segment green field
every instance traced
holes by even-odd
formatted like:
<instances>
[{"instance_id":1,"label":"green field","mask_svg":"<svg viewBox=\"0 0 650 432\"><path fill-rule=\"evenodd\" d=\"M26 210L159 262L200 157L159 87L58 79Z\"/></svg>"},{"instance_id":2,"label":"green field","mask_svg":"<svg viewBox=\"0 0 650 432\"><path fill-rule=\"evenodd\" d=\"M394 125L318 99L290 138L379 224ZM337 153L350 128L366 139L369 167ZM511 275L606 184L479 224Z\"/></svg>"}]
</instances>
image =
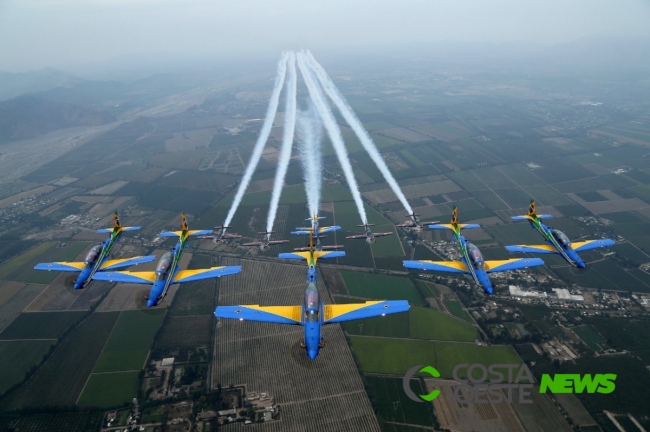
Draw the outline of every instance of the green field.
<instances>
[{"instance_id":1,"label":"green field","mask_svg":"<svg viewBox=\"0 0 650 432\"><path fill-rule=\"evenodd\" d=\"M24 265L34 260L41 255L57 244L57 242L46 242L40 244L7 262L0 267L0 280L10 280L9 276Z\"/></svg>"},{"instance_id":2,"label":"green field","mask_svg":"<svg viewBox=\"0 0 650 432\"><path fill-rule=\"evenodd\" d=\"M96 411L88 411L75 413L70 412L49 414L35 414L31 415L23 413L19 416L14 416L0 417L0 430L5 431L40 432L57 432L61 431L70 432L81 432L96 431L100 429L103 421L104 413Z\"/></svg>"},{"instance_id":3,"label":"green field","mask_svg":"<svg viewBox=\"0 0 650 432\"><path fill-rule=\"evenodd\" d=\"M415 365L421 364L434 366L440 373L442 377L451 378L453 369L457 364L464 363L470 364L479 363L486 365L502 363L515 364L520 364L521 361L511 346L494 346L486 347L468 343L421 341L401 339L375 338L359 336L350 336L352 349L363 371L367 373L380 373L402 375L409 369Z\"/></svg>"},{"instance_id":4,"label":"green field","mask_svg":"<svg viewBox=\"0 0 650 432\"><path fill-rule=\"evenodd\" d=\"M474 341L478 336L477 329L473 326L453 318L434 309L413 306L409 312L345 323L344 327L348 334L357 335L422 339L459 341Z\"/></svg>"},{"instance_id":5,"label":"green field","mask_svg":"<svg viewBox=\"0 0 650 432\"><path fill-rule=\"evenodd\" d=\"M122 405L130 402L138 394L139 377L138 379L139 372L119 372L113 373L92 374L89 379L78 401L78 405L84 407L94 407L107 408Z\"/></svg>"},{"instance_id":6,"label":"green field","mask_svg":"<svg viewBox=\"0 0 650 432\"><path fill-rule=\"evenodd\" d=\"M142 369L155 335L162 322L166 309L155 309L144 311L135 310L129 311L122 311L95 367L92 373L123 371L130 371Z\"/></svg>"},{"instance_id":7,"label":"green field","mask_svg":"<svg viewBox=\"0 0 650 432\"><path fill-rule=\"evenodd\" d=\"M469 322L473 322L470 316L465 310L463 310L462 306L459 302L451 300L452 301L444 301L445 305L451 314L459 318Z\"/></svg>"},{"instance_id":8,"label":"green field","mask_svg":"<svg viewBox=\"0 0 650 432\"><path fill-rule=\"evenodd\" d=\"M596 352L600 351L600 347L598 344L603 342L603 338L598 334L592 326L588 325L584 326L572 327L573 332L577 334L592 350Z\"/></svg>"},{"instance_id":9,"label":"green field","mask_svg":"<svg viewBox=\"0 0 650 432\"><path fill-rule=\"evenodd\" d=\"M353 200L348 187L342 184L333 184L322 188L321 202ZM306 203L306 196L303 183L283 187L280 204L287 204ZM271 198L271 190L251 193L245 195L240 205L268 205ZM215 206L228 208L232 203L235 192L234 191L219 201Z\"/></svg>"},{"instance_id":10,"label":"green field","mask_svg":"<svg viewBox=\"0 0 650 432\"><path fill-rule=\"evenodd\" d=\"M40 363L44 355L48 353L50 347L56 341L44 340L37 341L0 341L0 395L13 385L21 381L30 368Z\"/></svg>"},{"instance_id":11,"label":"green field","mask_svg":"<svg viewBox=\"0 0 650 432\"><path fill-rule=\"evenodd\" d=\"M425 301L417 289L408 277L381 275L370 273L346 271L340 271L350 295L360 297L371 299L406 300L413 305L424 305Z\"/></svg>"},{"instance_id":12,"label":"green field","mask_svg":"<svg viewBox=\"0 0 650 432\"><path fill-rule=\"evenodd\" d=\"M402 387L402 379L398 378L394 378L371 376L366 376L366 380L372 390L378 410L378 416L380 420L392 422L430 426L433 422L426 404L416 402L407 397ZM411 380L411 388L416 389L420 388L420 394L424 394L426 389L421 389L419 380Z\"/></svg>"},{"instance_id":13,"label":"green field","mask_svg":"<svg viewBox=\"0 0 650 432\"><path fill-rule=\"evenodd\" d=\"M72 326L77 324L85 315L87 311L70 311L68 312L53 312L21 313L0 335L0 339L56 339L60 337Z\"/></svg>"}]
</instances>

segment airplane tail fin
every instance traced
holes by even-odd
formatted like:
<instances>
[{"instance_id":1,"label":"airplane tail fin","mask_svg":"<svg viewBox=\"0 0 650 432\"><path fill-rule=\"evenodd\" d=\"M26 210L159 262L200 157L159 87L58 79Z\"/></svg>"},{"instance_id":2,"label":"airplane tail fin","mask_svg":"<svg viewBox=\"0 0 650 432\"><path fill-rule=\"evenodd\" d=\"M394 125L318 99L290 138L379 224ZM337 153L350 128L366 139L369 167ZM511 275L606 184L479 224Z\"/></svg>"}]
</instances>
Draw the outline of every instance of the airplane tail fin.
<instances>
[{"instance_id":1,"label":"airplane tail fin","mask_svg":"<svg viewBox=\"0 0 650 432\"><path fill-rule=\"evenodd\" d=\"M456 205L454 205L452 211L451 224L454 225L458 223L458 209Z\"/></svg>"},{"instance_id":2,"label":"airplane tail fin","mask_svg":"<svg viewBox=\"0 0 650 432\"><path fill-rule=\"evenodd\" d=\"M549 214L536 214L536 201L532 198L528 208L527 215L523 216L511 216L511 219L516 220L529 220L537 218L538 219L545 219L553 217Z\"/></svg>"},{"instance_id":3,"label":"airplane tail fin","mask_svg":"<svg viewBox=\"0 0 650 432\"><path fill-rule=\"evenodd\" d=\"M114 212L113 216L114 228L121 228L122 226L119 216L117 212Z\"/></svg>"},{"instance_id":4,"label":"airplane tail fin","mask_svg":"<svg viewBox=\"0 0 650 432\"><path fill-rule=\"evenodd\" d=\"M187 224L187 219L184 213L181 213L181 226L183 231L189 231L188 222Z\"/></svg>"}]
</instances>

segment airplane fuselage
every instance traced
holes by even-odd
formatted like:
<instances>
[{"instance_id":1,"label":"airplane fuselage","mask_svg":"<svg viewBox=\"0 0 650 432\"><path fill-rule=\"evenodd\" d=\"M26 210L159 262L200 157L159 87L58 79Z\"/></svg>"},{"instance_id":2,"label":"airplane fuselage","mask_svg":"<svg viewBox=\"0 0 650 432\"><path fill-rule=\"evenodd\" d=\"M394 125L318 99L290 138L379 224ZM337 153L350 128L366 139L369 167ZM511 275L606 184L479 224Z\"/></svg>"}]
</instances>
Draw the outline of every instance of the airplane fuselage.
<instances>
[{"instance_id":1,"label":"airplane fuselage","mask_svg":"<svg viewBox=\"0 0 650 432\"><path fill-rule=\"evenodd\" d=\"M103 243L92 248L87 255L84 261L84 267L78 276L75 282L74 287L75 290L85 288L94 275L108 258L112 248L116 242L118 242L121 237L122 231L121 229L113 231L108 239L106 239Z\"/></svg>"},{"instance_id":2,"label":"airplane fuselage","mask_svg":"<svg viewBox=\"0 0 650 432\"><path fill-rule=\"evenodd\" d=\"M370 229L368 228L366 228L366 242L369 244L374 244L376 239L374 235Z\"/></svg>"},{"instance_id":3,"label":"airplane fuselage","mask_svg":"<svg viewBox=\"0 0 650 432\"><path fill-rule=\"evenodd\" d=\"M484 267L484 260L480 251L475 245L471 243L458 231L453 233L461 250L462 260L465 264L474 282L483 289L486 293L491 294L493 293L493 288L490 280Z\"/></svg>"},{"instance_id":4,"label":"airplane fuselage","mask_svg":"<svg viewBox=\"0 0 650 432\"><path fill-rule=\"evenodd\" d=\"M147 302L148 307L156 306L166 295L173 282L175 276L179 269L179 263L187 241L187 235L183 234L179 241L172 250L161 257L156 268L156 278L150 291Z\"/></svg>"},{"instance_id":5,"label":"airplane fuselage","mask_svg":"<svg viewBox=\"0 0 650 432\"><path fill-rule=\"evenodd\" d=\"M303 310L304 342L303 344L310 359L314 360L319 353L319 349L323 346L321 334L321 327L323 323L323 306L319 299L319 293L315 281L313 282L308 282L304 297Z\"/></svg>"},{"instance_id":6,"label":"airplane fuselage","mask_svg":"<svg viewBox=\"0 0 650 432\"><path fill-rule=\"evenodd\" d=\"M577 268L585 268L586 266L583 260L579 256L571 247L571 243L566 235L562 232L551 228L544 224L539 219L535 218L529 218L529 222L533 228L537 229L549 245L556 249L560 256L571 265Z\"/></svg>"}]
</instances>

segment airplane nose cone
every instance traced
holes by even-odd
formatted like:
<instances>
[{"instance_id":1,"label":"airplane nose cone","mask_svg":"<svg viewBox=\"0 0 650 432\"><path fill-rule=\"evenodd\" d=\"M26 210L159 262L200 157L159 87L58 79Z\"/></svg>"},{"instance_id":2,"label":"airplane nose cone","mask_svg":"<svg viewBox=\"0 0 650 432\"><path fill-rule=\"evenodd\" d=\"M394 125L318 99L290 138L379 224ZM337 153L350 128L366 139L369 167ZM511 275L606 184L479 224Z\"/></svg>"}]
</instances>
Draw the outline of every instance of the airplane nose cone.
<instances>
[{"instance_id":1,"label":"airplane nose cone","mask_svg":"<svg viewBox=\"0 0 650 432\"><path fill-rule=\"evenodd\" d=\"M156 306L156 300L154 299L149 299L147 302L147 307L152 307Z\"/></svg>"},{"instance_id":2,"label":"airplane nose cone","mask_svg":"<svg viewBox=\"0 0 650 432\"><path fill-rule=\"evenodd\" d=\"M310 359L314 361L318 354L318 351L314 349L309 349L307 352Z\"/></svg>"},{"instance_id":3,"label":"airplane nose cone","mask_svg":"<svg viewBox=\"0 0 650 432\"><path fill-rule=\"evenodd\" d=\"M75 290L83 288L83 283L81 282L77 282L74 284L74 288Z\"/></svg>"}]
</instances>

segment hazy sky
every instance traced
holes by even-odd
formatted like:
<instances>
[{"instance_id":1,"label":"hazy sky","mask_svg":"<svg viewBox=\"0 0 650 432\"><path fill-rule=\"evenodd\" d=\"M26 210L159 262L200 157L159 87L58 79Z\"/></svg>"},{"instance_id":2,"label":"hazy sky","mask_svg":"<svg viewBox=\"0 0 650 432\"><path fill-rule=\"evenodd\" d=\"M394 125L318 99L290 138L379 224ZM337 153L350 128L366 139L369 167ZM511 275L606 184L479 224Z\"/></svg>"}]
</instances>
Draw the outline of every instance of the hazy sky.
<instances>
[{"instance_id":1,"label":"hazy sky","mask_svg":"<svg viewBox=\"0 0 650 432\"><path fill-rule=\"evenodd\" d=\"M555 44L587 36L610 37L650 37L650 0L418 0L227 0L0 0L0 70L19 71L53 67L74 71L78 67L140 55L167 54L172 58L177 55L222 57L236 54L253 57L275 55L286 48L309 48L313 50L376 50L380 47L441 41L533 42Z\"/></svg>"}]
</instances>

